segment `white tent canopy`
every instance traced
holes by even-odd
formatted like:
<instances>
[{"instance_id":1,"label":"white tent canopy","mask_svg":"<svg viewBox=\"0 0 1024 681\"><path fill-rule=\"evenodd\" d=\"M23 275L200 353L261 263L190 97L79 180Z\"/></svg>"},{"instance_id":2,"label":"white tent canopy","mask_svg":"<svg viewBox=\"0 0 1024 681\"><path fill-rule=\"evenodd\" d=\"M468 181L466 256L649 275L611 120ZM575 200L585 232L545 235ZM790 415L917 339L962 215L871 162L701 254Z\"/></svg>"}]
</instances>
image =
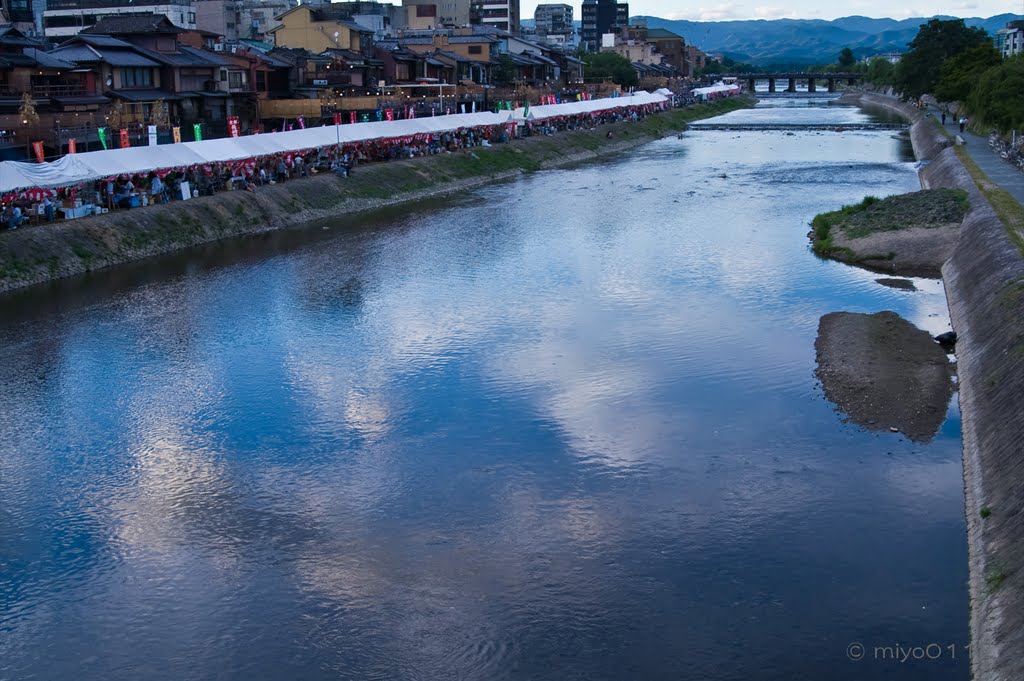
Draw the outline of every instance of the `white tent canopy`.
<instances>
[{"instance_id":1,"label":"white tent canopy","mask_svg":"<svg viewBox=\"0 0 1024 681\"><path fill-rule=\"evenodd\" d=\"M67 155L53 162L35 163L8 161L0 162L0 194L31 188L57 188L124 174L130 175L147 173L151 171L246 159L377 139L401 138L419 134L436 134L465 128L501 125L516 119L524 120L524 108L513 112L505 111L458 114L392 121L377 121L336 126L332 125L280 132L194 142L104 150ZM528 113L530 119L594 112L618 108L665 102L666 96L638 91L626 96L531 107Z\"/></svg>"},{"instance_id":2,"label":"white tent canopy","mask_svg":"<svg viewBox=\"0 0 1024 681\"><path fill-rule=\"evenodd\" d=\"M727 84L719 82L711 86L700 88L696 88L692 90L692 94L703 98L710 94L720 93L725 94L738 94L740 91L740 86L736 84Z\"/></svg>"},{"instance_id":3,"label":"white tent canopy","mask_svg":"<svg viewBox=\"0 0 1024 681\"><path fill-rule=\"evenodd\" d=\"M517 120L537 120L557 116L573 115L641 105L662 103L668 101L664 95L641 91L619 97L565 102L559 104L525 107L517 109L513 112L513 117Z\"/></svg>"}]
</instances>

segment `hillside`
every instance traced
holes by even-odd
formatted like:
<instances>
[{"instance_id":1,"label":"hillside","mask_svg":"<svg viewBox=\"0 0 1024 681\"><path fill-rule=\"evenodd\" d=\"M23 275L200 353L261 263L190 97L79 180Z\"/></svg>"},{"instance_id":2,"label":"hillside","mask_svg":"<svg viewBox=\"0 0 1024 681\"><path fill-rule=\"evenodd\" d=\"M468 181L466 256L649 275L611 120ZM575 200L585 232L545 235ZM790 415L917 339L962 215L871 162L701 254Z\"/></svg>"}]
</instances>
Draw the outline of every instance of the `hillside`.
<instances>
[{"instance_id":1,"label":"hillside","mask_svg":"<svg viewBox=\"0 0 1024 681\"><path fill-rule=\"evenodd\" d=\"M709 53L721 53L735 60L759 65L833 63L842 47L850 47L858 58L889 51L904 51L919 29L929 18L915 18L900 20L885 18L877 19L860 16L845 17L831 21L792 19L703 22L664 19L657 17L640 16L631 18L646 20L649 27L669 29ZM1024 18L1020 15L1003 14L992 17L964 19L968 26L980 26L992 34L1011 20Z\"/></svg>"}]
</instances>

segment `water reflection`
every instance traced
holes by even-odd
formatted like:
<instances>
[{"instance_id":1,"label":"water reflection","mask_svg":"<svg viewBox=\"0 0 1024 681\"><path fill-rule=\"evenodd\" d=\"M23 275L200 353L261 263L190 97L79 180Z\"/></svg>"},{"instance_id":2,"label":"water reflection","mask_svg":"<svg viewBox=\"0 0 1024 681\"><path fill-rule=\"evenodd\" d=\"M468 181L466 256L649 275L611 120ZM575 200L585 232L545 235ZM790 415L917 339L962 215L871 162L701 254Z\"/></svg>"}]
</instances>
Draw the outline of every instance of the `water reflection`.
<instances>
[{"instance_id":1,"label":"water reflection","mask_svg":"<svg viewBox=\"0 0 1024 681\"><path fill-rule=\"evenodd\" d=\"M966 637L965 569L957 405L931 444L862 431L833 412L814 378L817 320L827 312L894 310L920 326L947 327L941 284L917 279L915 293L880 286L871 274L811 256L805 225L815 213L863 198L917 188L916 175L899 142L882 132L778 134L695 130L609 162L532 175L441 204L246 239L5 299L0 308L0 385L10 398L0 418L0 678L202 677L376 679L862 678L843 656L850 640L960 641ZM876 669L879 678L938 681L967 678L965 662L941 667ZM821 107L821 121L851 114ZM750 115L789 117L789 111L765 109Z\"/></svg>"}]
</instances>

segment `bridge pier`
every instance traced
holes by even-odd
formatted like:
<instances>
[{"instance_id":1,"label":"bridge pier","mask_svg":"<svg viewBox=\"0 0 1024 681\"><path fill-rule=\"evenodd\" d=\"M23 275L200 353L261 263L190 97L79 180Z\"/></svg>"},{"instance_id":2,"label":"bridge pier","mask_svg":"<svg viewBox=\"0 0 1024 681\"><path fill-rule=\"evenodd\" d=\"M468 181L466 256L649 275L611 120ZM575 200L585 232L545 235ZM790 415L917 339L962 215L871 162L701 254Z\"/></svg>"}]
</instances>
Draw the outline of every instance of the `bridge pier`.
<instances>
[{"instance_id":1,"label":"bridge pier","mask_svg":"<svg viewBox=\"0 0 1024 681\"><path fill-rule=\"evenodd\" d=\"M768 93L776 93L776 81L774 77L768 77Z\"/></svg>"},{"instance_id":2,"label":"bridge pier","mask_svg":"<svg viewBox=\"0 0 1024 681\"><path fill-rule=\"evenodd\" d=\"M808 78L808 93L812 93L816 92L816 79L812 76Z\"/></svg>"},{"instance_id":3,"label":"bridge pier","mask_svg":"<svg viewBox=\"0 0 1024 681\"><path fill-rule=\"evenodd\" d=\"M748 89L749 92L751 93L755 92L755 89L756 79L752 77L747 79Z\"/></svg>"},{"instance_id":4,"label":"bridge pier","mask_svg":"<svg viewBox=\"0 0 1024 681\"><path fill-rule=\"evenodd\" d=\"M832 93L836 92L836 78L828 78L828 93Z\"/></svg>"},{"instance_id":5,"label":"bridge pier","mask_svg":"<svg viewBox=\"0 0 1024 681\"><path fill-rule=\"evenodd\" d=\"M788 80L786 92L791 93L796 93L796 79L791 76Z\"/></svg>"}]
</instances>

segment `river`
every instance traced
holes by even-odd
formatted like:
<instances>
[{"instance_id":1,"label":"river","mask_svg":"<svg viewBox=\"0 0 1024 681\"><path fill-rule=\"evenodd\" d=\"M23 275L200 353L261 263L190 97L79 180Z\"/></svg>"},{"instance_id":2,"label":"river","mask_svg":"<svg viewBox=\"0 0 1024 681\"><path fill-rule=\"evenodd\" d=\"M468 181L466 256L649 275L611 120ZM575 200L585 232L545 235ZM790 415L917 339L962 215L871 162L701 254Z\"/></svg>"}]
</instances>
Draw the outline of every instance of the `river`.
<instances>
[{"instance_id":1,"label":"river","mask_svg":"<svg viewBox=\"0 0 1024 681\"><path fill-rule=\"evenodd\" d=\"M848 424L825 399L814 374L817 320L829 311L893 311L936 334L950 328L941 283L917 279L917 292L883 287L872 273L816 258L808 249L808 223L815 214L861 198L919 189L909 145L889 130L779 132L694 129L607 161L534 174L441 202L219 244L0 298L0 680L26 679L633 679L965 681L968 677L966 563L959 414L954 400L939 434L926 445ZM746 122L846 123L867 120L858 110L784 97L728 116Z\"/></svg>"}]
</instances>

